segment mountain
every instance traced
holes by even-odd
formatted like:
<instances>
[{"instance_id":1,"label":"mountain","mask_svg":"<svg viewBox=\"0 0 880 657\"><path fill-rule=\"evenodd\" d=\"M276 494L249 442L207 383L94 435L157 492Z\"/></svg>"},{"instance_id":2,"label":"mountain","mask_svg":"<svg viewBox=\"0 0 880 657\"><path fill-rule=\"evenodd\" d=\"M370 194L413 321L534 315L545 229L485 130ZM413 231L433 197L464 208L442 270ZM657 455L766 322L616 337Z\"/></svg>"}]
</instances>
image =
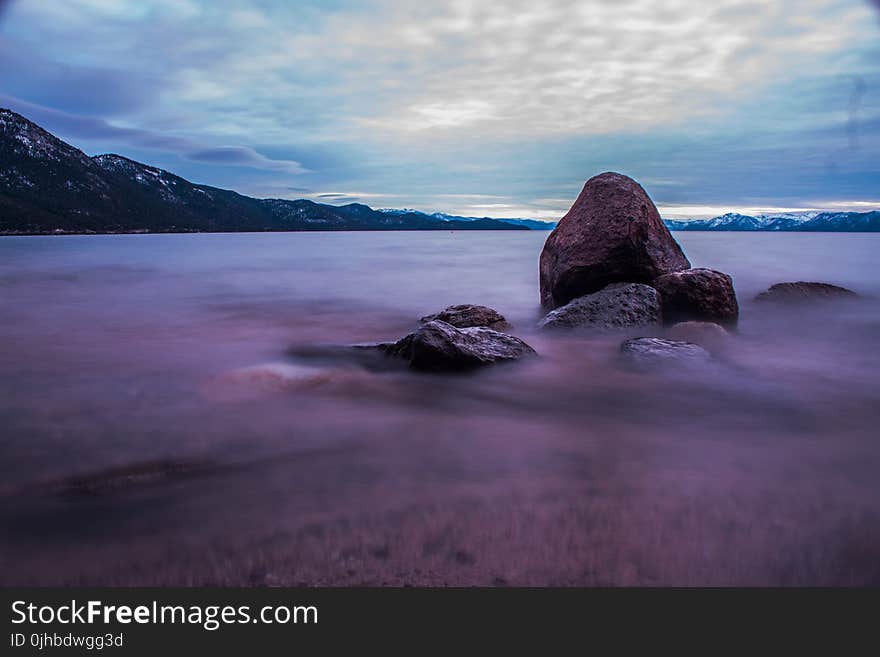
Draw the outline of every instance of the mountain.
<instances>
[{"instance_id":1,"label":"mountain","mask_svg":"<svg viewBox=\"0 0 880 657\"><path fill-rule=\"evenodd\" d=\"M880 211L859 213L854 212L820 213L810 220L800 225L798 230L805 231L880 232Z\"/></svg>"},{"instance_id":2,"label":"mountain","mask_svg":"<svg viewBox=\"0 0 880 657\"><path fill-rule=\"evenodd\" d=\"M828 212L810 211L808 212L774 213L754 216L737 213L729 213L709 219L700 219L678 220L665 219L664 222L670 230L695 231L806 232L880 232L880 212L876 211L859 213L851 212ZM428 214L413 210L382 209L380 212L397 215L407 213L449 221L474 222L477 218L456 216L437 212ZM558 222L505 218L500 218L495 220L527 227L531 230L552 230Z\"/></svg>"},{"instance_id":3,"label":"mountain","mask_svg":"<svg viewBox=\"0 0 880 657\"><path fill-rule=\"evenodd\" d=\"M90 157L15 112L0 108L0 233L203 232L331 230L527 230L527 227L487 218L473 220L453 219L447 220L416 212L384 213L360 204L334 206L316 203L308 200L256 199L228 190L192 183L167 171L112 154Z\"/></svg>"},{"instance_id":4,"label":"mountain","mask_svg":"<svg viewBox=\"0 0 880 657\"><path fill-rule=\"evenodd\" d=\"M670 230L695 231L738 231L789 232L880 232L880 211L862 212L813 212L797 214L793 213L769 214L754 216L731 213L710 219L676 220L663 220Z\"/></svg>"},{"instance_id":5,"label":"mountain","mask_svg":"<svg viewBox=\"0 0 880 657\"><path fill-rule=\"evenodd\" d=\"M535 220L525 219L514 219L500 218L498 221L526 227L530 230L541 230L552 231L556 226L558 222L550 221Z\"/></svg>"},{"instance_id":6,"label":"mountain","mask_svg":"<svg viewBox=\"0 0 880 657\"><path fill-rule=\"evenodd\" d=\"M551 222L518 218L497 218L494 220L514 225L526 227L531 230L552 230L555 226L557 222ZM444 213L436 212L428 216L440 219L444 221L482 221L488 217L479 218L450 215Z\"/></svg>"},{"instance_id":7,"label":"mountain","mask_svg":"<svg viewBox=\"0 0 880 657\"><path fill-rule=\"evenodd\" d=\"M167 171L112 154L89 156L15 112L0 108L0 234L144 232L212 232L338 230L552 230L556 223L516 218L479 218L405 210L375 210L359 203L333 207L308 200L256 199L228 190L193 183ZM753 216L731 213L710 219L664 220L671 230L712 231L880 232L880 211L866 212L822 212L773 214Z\"/></svg>"},{"instance_id":8,"label":"mountain","mask_svg":"<svg viewBox=\"0 0 880 657\"><path fill-rule=\"evenodd\" d=\"M478 221L491 220L510 224L518 226L523 226L531 230L551 230L556 227L556 222L535 220L518 218L495 218L483 217L481 218L452 215L440 212L426 213L420 211L408 209L397 209L386 208L378 211L389 214L396 215L407 213L420 215L441 220L446 222L453 221L473 222Z\"/></svg>"}]
</instances>

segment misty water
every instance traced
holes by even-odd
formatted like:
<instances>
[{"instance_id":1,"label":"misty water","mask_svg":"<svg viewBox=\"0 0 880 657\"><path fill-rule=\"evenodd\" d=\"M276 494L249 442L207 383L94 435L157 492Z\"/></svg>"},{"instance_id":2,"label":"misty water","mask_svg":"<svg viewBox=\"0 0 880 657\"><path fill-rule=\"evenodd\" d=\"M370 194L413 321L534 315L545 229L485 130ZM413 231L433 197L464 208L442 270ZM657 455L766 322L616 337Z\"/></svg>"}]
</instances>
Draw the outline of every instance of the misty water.
<instances>
[{"instance_id":1,"label":"misty water","mask_svg":"<svg viewBox=\"0 0 880 657\"><path fill-rule=\"evenodd\" d=\"M618 346L628 334L541 334L533 328L539 318L537 260L546 232L405 232L7 237L0 239L0 584L576 584L880 584L880 278L877 266L880 234L676 233L692 264L730 272L741 304L740 324L714 363L699 370L633 371L620 365ZM455 303L481 303L500 310L540 357L461 376L367 371L354 362L296 358L290 349L398 339L417 326L417 318ZM813 279L850 287L864 298L812 307L776 308L751 301L772 283Z\"/></svg>"}]
</instances>

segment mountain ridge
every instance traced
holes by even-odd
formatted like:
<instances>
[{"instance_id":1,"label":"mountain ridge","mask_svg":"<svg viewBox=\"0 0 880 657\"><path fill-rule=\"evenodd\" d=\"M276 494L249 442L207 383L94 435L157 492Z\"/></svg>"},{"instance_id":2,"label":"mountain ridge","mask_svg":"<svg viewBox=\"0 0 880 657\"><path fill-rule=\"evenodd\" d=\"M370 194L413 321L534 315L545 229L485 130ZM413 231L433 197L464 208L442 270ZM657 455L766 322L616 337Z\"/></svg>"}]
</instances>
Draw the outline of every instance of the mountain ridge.
<instances>
[{"instance_id":1,"label":"mountain ridge","mask_svg":"<svg viewBox=\"0 0 880 657\"><path fill-rule=\"evenodd\" d=\"M89 156L19 114L0 107L0 234L295 231L336 230L552 230L557 223L517 218L466 217L438 212L429 213L408 209L373 209L363 204L327 205L306 199L254 198L229 190L191 182L171 172L113 153ZM813 212L752 215L731 212L711 219L663 220L671 231L796 232L880 232L880 211L860 212Z\"/></svg>"},{"instance_id":2,"label":"mountain ridge","mask_svg":"<svg viewBox=\"0 0 880 657\"><path fill-rule=\"evenodd\" d=\"M171 172L112 153L89 156L17 113L0 107L0 234L301 231L334 230L524 230L528 228L487 218L470 221L446 221L419 213L387 214L356 203L339 206L327 205L304 199L262 199L245 196L234 191L191 182Z\"/></svg>"},{"instance_id":3,"label":"mountain ridge","mask_svg":"<svg viewBox=\"0 0 880 657\"><path fill-rule=\"evenodd\" d=\"M664 222L670 230L691 231L779 232L880 232L880 211L856 212L812 211L798 215L790 213L764 214L755 216L736 213L729 213L709 219L675 220L664 219Z\"/></svg>"}]
</instances>

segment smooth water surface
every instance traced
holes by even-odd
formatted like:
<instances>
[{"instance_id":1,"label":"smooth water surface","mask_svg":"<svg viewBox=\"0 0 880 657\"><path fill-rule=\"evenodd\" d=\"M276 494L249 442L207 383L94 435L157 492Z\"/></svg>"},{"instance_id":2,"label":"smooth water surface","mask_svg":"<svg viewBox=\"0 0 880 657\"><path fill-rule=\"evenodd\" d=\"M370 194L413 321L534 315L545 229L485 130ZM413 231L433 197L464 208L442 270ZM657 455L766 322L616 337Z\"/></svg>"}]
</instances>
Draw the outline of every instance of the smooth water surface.
<instances>
[{"instance_id":1,"label":"smooth water surface","mask_svg":"<svg viewBox=\"0 0 880 657\"><path fill-rule=\"evenodd\" d=\"M0 584L650 584L880 584L880 278L877 265L880 234L677 233L691 263L732 273L741 305L741 322L715 364L700 371L634 372L620 366L617 349L625 335L539 335L537 261L546 232L408 232L404 233L305 233L10 237L0 238ZM290 348L393 340L413 329L421 316L465 301L495 306L541 357L461 377L369 372L352 363L298 360ZM864 296L858 302L779 310L751 302L754 295L775 282L814 279L850 287Z\"/></svg>"}]
</instances>

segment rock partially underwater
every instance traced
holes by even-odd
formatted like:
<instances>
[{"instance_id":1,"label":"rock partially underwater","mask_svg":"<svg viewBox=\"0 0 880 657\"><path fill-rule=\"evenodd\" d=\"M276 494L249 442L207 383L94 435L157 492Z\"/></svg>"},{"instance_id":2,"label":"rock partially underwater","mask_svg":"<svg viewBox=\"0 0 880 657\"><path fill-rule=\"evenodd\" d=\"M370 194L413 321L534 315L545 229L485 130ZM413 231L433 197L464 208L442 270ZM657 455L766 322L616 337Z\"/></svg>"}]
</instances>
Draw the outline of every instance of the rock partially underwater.
<instances>
[{"instance_id":1,"label":"rock partially underwater","mask_svg":"<svg viewBox=\"0 0 880 657\"><path fill-rule=\"evenodd\" d=\"M502 330L511 327L504 316L494 309L486 306L469 304L461 304L447 307L441 312L420 318L422 323L438 320L445 322L457 328L485 327L497 330Z\"/></svg>"},{"instance_id":2,"label":"rock partially underwater","mask_svg":"<svg viewBox=\"0 0 880 657\"><path fill-rule=\"evenodd\" d=\"M826 283L798 281L799 282L786 282L773 285L768 289L755 297L755 301L785 304L812 303L833 300L858 299L859 295L850 289Z\"/></svg>"},{"instance_id":3,"label":"rock partially underwater","mask_svg":"<svg viewBox=\"0 0 880 657\"><path fill-rule=\"evenodd\" d=\"M379 348L390 358L400 358L412 369L435 372L467 371L484 366L518 359L535 354L535 350L519 338L484 327L457 328L441 320L432 320L392 345L383 345Z\"/></svg>"},{"instance_id":4,"label":"rock partially underwater","mask_svg":"<svg viewBox=\"0 0 880 657\"><path fill-rule=\"evenodd\" d=\"M711 361L711 356L708 351L701 346L690 342L678 341L654 337L644 337L628 340L622 343L620 349L621 356L628 365L642 369L653 368L690 367L703 365Z\"/></svg>"},{"instance_id":5,"label":"rock partially underwater","mask_svg":"<svg viewBox=\"0 0 880 657\"><path fill-rule=\"evenodd\" d=\"M698 344L714 354L720 353L728 349L732 338L729 332L723 327L713 322L693 321L676 323L667 330L667 337L673 340Z\"/></svg>"}]
</instances>

